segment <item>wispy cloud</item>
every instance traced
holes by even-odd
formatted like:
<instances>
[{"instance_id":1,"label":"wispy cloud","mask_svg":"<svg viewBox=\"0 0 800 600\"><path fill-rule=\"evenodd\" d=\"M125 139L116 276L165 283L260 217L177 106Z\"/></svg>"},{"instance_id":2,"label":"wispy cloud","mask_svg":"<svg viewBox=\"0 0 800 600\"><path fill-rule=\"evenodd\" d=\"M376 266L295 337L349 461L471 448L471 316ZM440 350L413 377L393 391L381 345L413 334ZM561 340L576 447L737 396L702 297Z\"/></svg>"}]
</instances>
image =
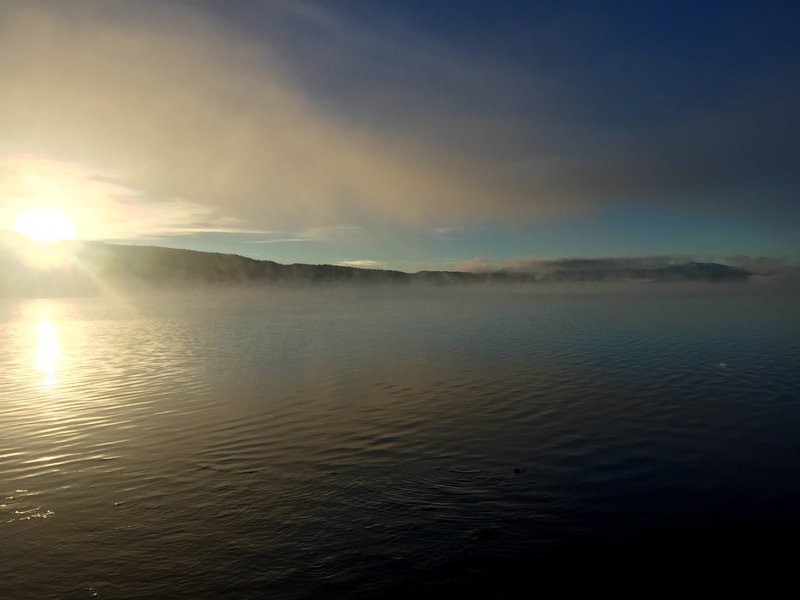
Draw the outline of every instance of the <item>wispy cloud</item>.
<instances>
[{"instance_id":1,"label":"wispy cloud","mask_svg":"<svg viewBox=\"0 0 800 600\"><path fill-rule=\"evenodd\" d=\"M278 237L280 238L276 238L253 240L244 240L243 243L250 244L269 244L292 243L315 243L317 240L306 238L282 238Z\"/></svg>"},{"instance_id":2,"label":"wispy cloud","mask_svg":"<svg viewBox=\"0 0 800 600\"><path fill-rule=\"evenodd\" d=\"M0 157L0 229L8 227L17 213L27 207L40 205L55 206L65 211L75 223L79 236L88 239L128 239L140 237L193 233L201 231L220 231L239 232L247 230L236 218L215 218L215 210L210 207L180 198L149 197L142 191L127 186L117 173L70 162L53 160L30 155L9 155Z\"/></svg>"},{"instance_id":3,"label":"wispy cloud","mask_svg":"<svg viewBox=\"0 0 800 600\"><path fill-rule=\"evenodd\" d=\"M345 234L338 224L400 223L429 230L434 223L471 224L497 221L513 227L556 215L580 215L610 204L668 204L690 209L740 213L755 218L796 213L800 150L795 138L800 88L763 74L763 85L703 107L683 119L666 119L615 129L613 123L585 123L579 112L560 107L576 106L575 87L437 41L409 27L367 30L329 5L290 2L258 3L258 26L250 28L189 3L77 1L73 2L5 0L0 8L0 127L4 154L27 152L79 165L97 165L114 177L91 178L93 187L113 209L104 237L207 231L267 231L305 232L282 240L329 239Z\"/></svg>"},{"instance_id":4,"label":"wispy cloud","mask_svg":"<svg viewBox=\"0 0 800 600\"><path fill-rule=\"evenodd\" d=\"M364 259L354 259L350 260L341 260L336 262L335 264L340 266L344 266L362 268L380 268L386 266L386 263L381 261Z\"/></svg>"},{"instance_id":5,"label":"wispy cloud","mask_svg":"<svg viewBox=\"0 0 800 600\"><path fill-rule=\"evenodd\" d=\"M245 240L244 243L251 244L307 243L313 244L346 241L352 237L361 228L351 225L333 225L331 226L321 226L308 228L300 232L294 233L290 233L278 231L265 231L260 233L268 234L272 234L272 237L262 239L250 240Z\"/></svg>"},{"instance_id":6,"label":"wispy cloud","mask_svg":"<svg viewBox=\"0 0 800 600\"><path fill-rule=\"evenodd\" d=\"M0 15L0 70L4 83L0 120L6 147L53 151L78 162L96 162L123 175L128 186L139 191L138 204L165 198L181 198L220 216L236 218L260 228L300 229L316 222L334 226L343 221L376 219L410 223L456 215L460 219L491 218L498 210L485 201L489 198L523 208L532 192L524 174L505 174L486 160L439 147L428 135L411 137L367 125L352 127L302 89L267 43L243 36L198 10L181 5L148 4L152 11L129 8L121 3L82 2L68 8L57 2L31 4L11 1ZM551 211L543 202L525 210L529 212ZM430 124L425 117L414 127L423 132ZM351 51L343 50L340 59L352 60Z\"/></svg>"},{"instance_id":7,"label":"wispy cloud","mask_svg":"<svg viewBox=\"0 0 800 600\"><path fill-rule=\"evenodd\" d=\"M362 228L358 226L347 224L338 224L334 225L311 227L302 232L302 236L307 239L321 242L340 241L349 239L357 233Z\"/></svg>"}]
</instances>

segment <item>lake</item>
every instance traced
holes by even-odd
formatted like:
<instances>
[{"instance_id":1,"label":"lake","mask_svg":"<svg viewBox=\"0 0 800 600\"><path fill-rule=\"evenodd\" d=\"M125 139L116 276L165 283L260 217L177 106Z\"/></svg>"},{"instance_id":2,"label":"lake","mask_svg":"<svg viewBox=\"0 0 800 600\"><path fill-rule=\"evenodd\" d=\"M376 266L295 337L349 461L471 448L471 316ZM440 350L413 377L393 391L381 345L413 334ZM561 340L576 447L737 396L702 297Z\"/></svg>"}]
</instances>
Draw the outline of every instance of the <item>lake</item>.
<instances>
[{"instance_id":1,"label":"lake","mask_svg":"<svg viewBox=\"0 0 800 600\"><path fill-rule=\"evenodd\" d=\"M800 531L800 308L796 298L747 284L582 286L277 288L124 294L93 298L0 300L0 596L6 598L397 597L483 590L503 596L517 580L564 560L700 560L705 556L760 557Z\"/></svg>"}]
</instances>

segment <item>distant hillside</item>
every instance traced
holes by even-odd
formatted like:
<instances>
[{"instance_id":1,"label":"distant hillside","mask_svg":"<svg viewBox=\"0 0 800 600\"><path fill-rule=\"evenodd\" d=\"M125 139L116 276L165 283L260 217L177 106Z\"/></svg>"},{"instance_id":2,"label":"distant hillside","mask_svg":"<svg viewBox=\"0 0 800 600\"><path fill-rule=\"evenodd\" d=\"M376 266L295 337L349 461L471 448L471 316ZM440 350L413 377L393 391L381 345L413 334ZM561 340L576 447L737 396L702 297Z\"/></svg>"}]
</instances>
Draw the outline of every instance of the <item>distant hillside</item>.
<instances>
[{"instance_id":1,"label":"distant hillside","mask_svg":"<svg viewBox=\"0 0 800 600\"><path fill-rule=\"evenodd\" d=\"M43 295L90 293L103 285L137 285L172 286L190 284L371 283L407 283L418 282L440 284L553 282L558 281L606 281L629 280L670 281L726 281L747 279L751 274L744 269L713 263L687 262L647 268L606 262L602 259L568 260L553 263L546 271L534 272L495 271L491 272L423 271L416 273L327 265L292 264L288 265L236 255L148 246L129 246L96 242L63 244L70 259L54 268L33 268L26 264L18 250L27 243L6 235L0 246L0 292Z\"/></svg>"}]
</instances>

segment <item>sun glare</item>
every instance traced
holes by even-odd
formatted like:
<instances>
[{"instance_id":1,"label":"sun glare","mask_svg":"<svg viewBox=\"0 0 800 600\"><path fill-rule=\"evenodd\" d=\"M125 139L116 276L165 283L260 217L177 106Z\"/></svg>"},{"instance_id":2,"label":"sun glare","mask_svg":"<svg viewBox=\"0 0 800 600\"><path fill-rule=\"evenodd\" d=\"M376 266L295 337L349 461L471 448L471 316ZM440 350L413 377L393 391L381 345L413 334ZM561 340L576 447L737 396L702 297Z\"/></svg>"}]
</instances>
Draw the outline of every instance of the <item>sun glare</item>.
<instances>
[{"instance_id":1,"label":"sun glare","mask_svg":"<svg viewBox=\"0 0 800 600\"><path fill-rule=\"evenodd\" d=\"M65 240L76 239L76 230L74 225L67 215L59 209L54 207L33 207L20 212L14 220L13 231L23 234L40 243L49 244Z\"/></svg>"}]
</instances>

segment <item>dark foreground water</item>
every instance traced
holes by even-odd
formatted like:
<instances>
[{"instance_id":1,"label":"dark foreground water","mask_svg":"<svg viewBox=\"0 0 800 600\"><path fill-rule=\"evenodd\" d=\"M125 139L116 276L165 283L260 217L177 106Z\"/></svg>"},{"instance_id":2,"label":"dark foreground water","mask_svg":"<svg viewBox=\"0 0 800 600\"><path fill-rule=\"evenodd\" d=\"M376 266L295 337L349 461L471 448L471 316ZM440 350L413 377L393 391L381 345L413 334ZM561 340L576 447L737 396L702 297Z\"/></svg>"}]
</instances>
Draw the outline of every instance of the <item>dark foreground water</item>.
<instances>
[{"instance_id":1,"label":"dark foreground water","mask_svg":"<svg viewBox=\"0 0 800 600\"><path fill-rule=\"evenodd\" d=\"M800 525L800 311L789 295L754 292L752 286L714 286L697 289L653 285L628 287L411 289L385 288L193 293L95 299L4 301L0 304L0 598L202 598L431 596L464 591L502 594L562 561L685 564L697 561L797 557L780 544L795 541Z\"/></svg>"}]
</instances>

